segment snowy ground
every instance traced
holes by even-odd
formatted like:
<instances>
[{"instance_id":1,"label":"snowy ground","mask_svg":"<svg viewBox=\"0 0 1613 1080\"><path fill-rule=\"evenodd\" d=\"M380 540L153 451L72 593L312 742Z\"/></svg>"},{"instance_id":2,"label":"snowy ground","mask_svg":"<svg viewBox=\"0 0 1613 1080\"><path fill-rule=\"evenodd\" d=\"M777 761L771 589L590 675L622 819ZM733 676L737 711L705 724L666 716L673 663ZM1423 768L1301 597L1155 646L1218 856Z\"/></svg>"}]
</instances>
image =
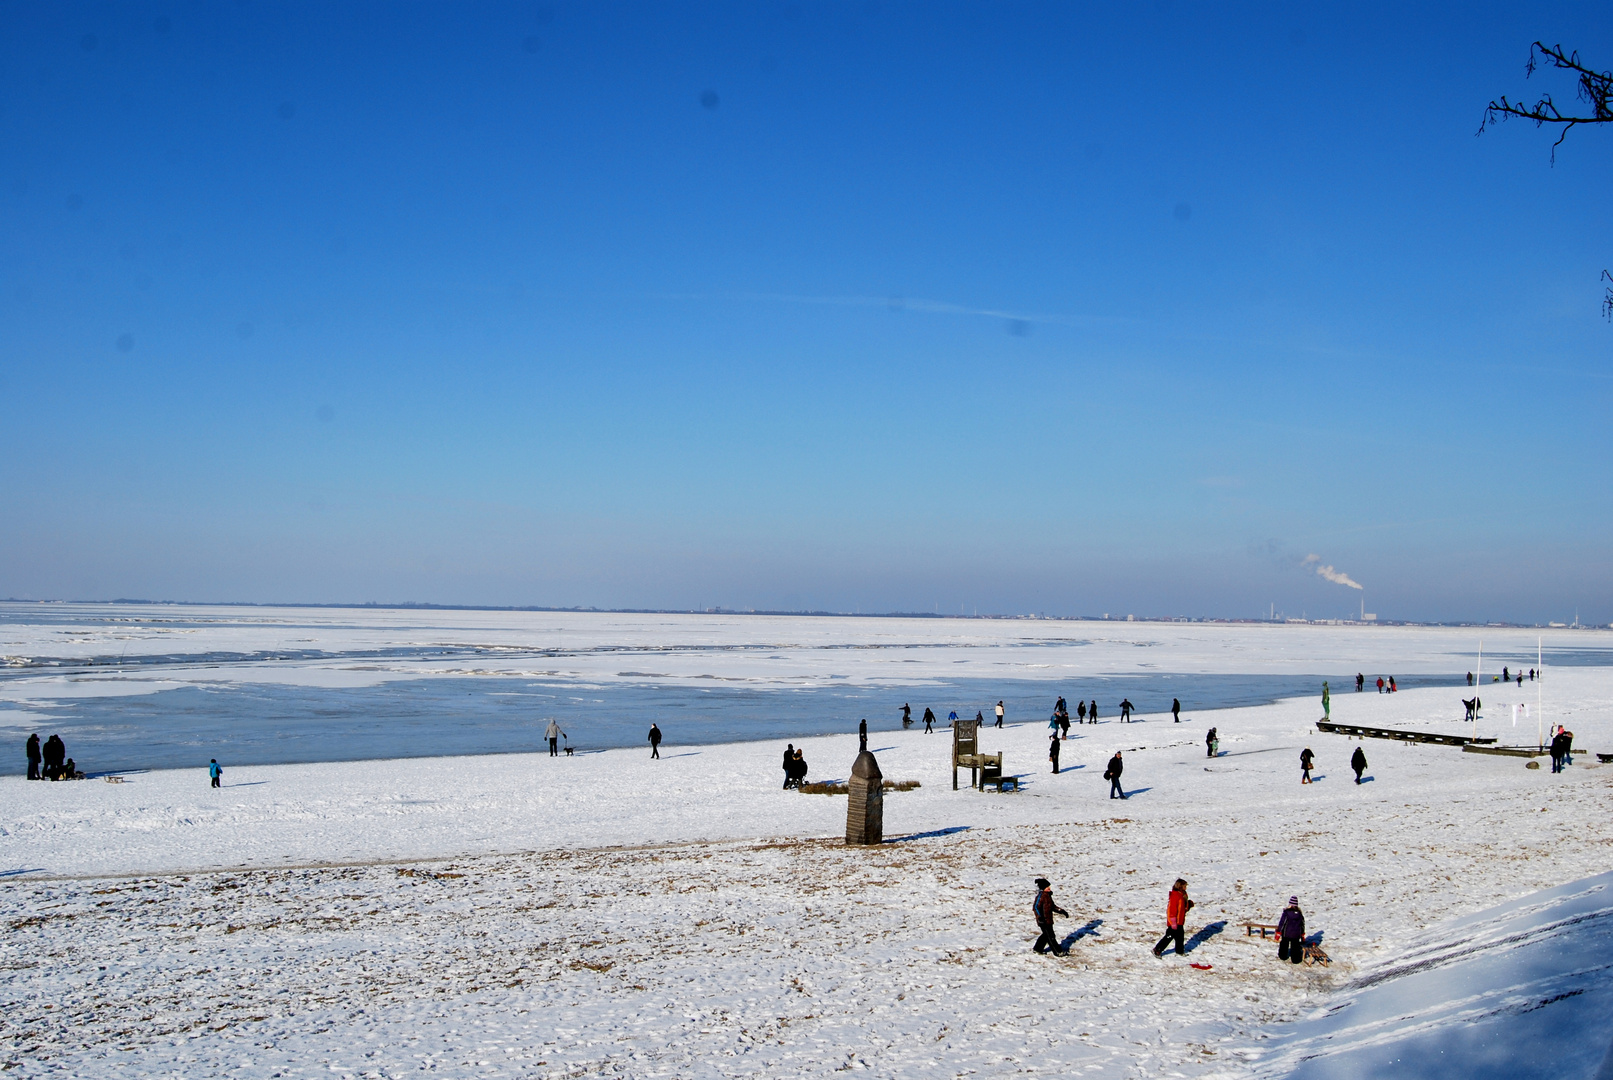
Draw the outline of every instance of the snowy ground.
<instances>
[{"instance_id":1,"label":"snowy ground","mask_svg":"<svg viewBox=\"0 0 1613 1080\"><path fill-rule=\"evenodd\" d=\"M845 799L780 791L779 745L667 746L660 762L638 749L561 758L509 756L231 769L215 792L199 770L130 775L126 784L0 782L0 848L5 858L2 1065L21 1076L583 1076L783 1076L866 1068L884 1076L1067 1074L1114 1076L1241 1074L1260 1067L1275 1027L1328 1003L1330 993L1414 948L1438 923L1607 870L1613 768L1582 755L1566 775L1449 748L1367 741L1370 783L1354 786L1344 762L1355 743L1314 732L1315 699L1192 717L1072 728L1059 777L1047 773L1045 725L1027 724L984 737L1027 782L1019 795L951 790L947 734L884 733L873 743L887 776L924 784L886 799L886 845L871 851L842 846ZM1555 667L1546 702L1590 750L1613 751L1613 671ZM1334 720L1462 730L1451 689L1334 695ZM1270 921L1295 891L1336 963L1329 969L1278 967L1272 946L1242 936L1242 920ZM1030 878L1053 878L1073 950L1064 960L1031 956ZM1188 958L1152 958L1167 888L1183 875L1196 899ZM844 778L856 750L854 737L806 740L812 779ZM1101 768L1114 749L1126 750L1128 801L1108 801ZM1298 784L1298 750L1316 750L1320 783ZM1502 689L1485 690L1490 735L1501 731ZM1224 756L1208 761L1201 740L1209 723L1220 727Z\"/></svg>"}]
</instances>

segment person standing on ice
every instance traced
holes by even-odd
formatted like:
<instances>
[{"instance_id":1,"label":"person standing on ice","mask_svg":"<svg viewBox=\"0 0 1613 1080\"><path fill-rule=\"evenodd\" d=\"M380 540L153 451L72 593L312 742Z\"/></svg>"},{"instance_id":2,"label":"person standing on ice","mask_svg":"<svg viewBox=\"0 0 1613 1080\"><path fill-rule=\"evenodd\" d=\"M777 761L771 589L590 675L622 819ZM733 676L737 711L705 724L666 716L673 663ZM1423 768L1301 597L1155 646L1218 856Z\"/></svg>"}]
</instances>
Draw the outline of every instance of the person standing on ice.
<instances>
[{"instance_id":1,"label":"person standing on ice","mask_svg":"<svg viewBox=\"0 0 1613 1080\"><path fill-rule=\"evenodd\" d=\"M1324 720L1330 719L1330 694L1328 682L1324 680L1322 695L1322 703L1324 710Z\"/></svg>"},{"instance_id":2,"label":"person standing on ice","mask_svg":"<svg viewBox=\"0 0 1613 1080\"><path fill-rule=\"evenodd\" d=\"M213 788L220 788L222 768L215 759L211 759L208 771L210 779L210 786Z\"/></svg>"},{"instance_id":3,"label":"person standing on ice","mask_svg":"<svg viewBox=\"0 0 1613 1080\"><path fill-rule=\"evenodd\" d=\"M27 780L40 780L40 765L42 758L39 736L35 733L30 736L26 743L27 769Z\"/></svg>"},{"instance_id":4,"label":"person standing on ice","mask_svg":"<svg viewBox=\"0 0 1613 1080\"><path fill-rule=\"evenodd\" d=\"M558 757L558 739L565 736L564 732L560 729L556 720L551 719L545 730L545 736L548 740L550 757Z\"/></svg>"},{"instance_id":5,"label":"person standing on ice","mask_svg":"<svg viewBox=\"0 0 1613 1080\"><path fill-rule=\"evenodd\" d=\"M1129 701L1129 699L1123 699L1119 706L1123 721L1129 724L1131 714L1134 707Z\"/></svg>"},{"instance_id":6,"label":"person standing on ice","mask_svg":"<svg viewBox=\"0 0 1613 1080\"><path fill-rule=\"evenodd\" d=\"M867 735L868 731L866 718L860 719L859 728L860 751L867 751Z\"/></svg>"},{"instance_id":7,"label":"person standing on ice","mask_svg":"<svg viewBox=\"0 0 1613 1080\"><path fill-rule=\"evenodd\" d=\"M1098 721L1098 709L1096 699L1089 701L1088 712L1089 723L1096 724Z\"/></svg>"},{"instance_id":8,"label":"person standing on ice","mask_svg":"<svg viewBox=\"0 0 1613 1080\"><path fill-rule=\"evenodd\" d=\"M909 704L905 703L902 707L902 724L904 728L910 727L912 723L911 714L911 708Z\"/></svg>"},{"instance_id":9,"label":"person standing on ice","mask_svg":"<svg viewBox=\"0 0 1613 1080\"><path fill-rule=\"evenodd\" d=\"M926 707L923 715L924 729L925 733L933 733L933 725L935 718L932 708Z\"/></svg>"},{"instance_id":10,"label":"person standing on ice","mask_svg":"<svg viewBox=\"0 0 1613 1080\"><path fill-rule=\"evenodd\" d=\"M659 759L659 746L662 740L662 734L657 724L652 722L652 726L647 737L652 748L652 759Z\"/></svg>"},{"instance_id":11,"label":"person standing on ice","mask_svg":"<svg viewBox=\"0 0 1613 1080\"><path fill-rule=\"evenodd\" d=\"M1050 739L1049 753L1049 757L1052 767L1052 771L1055 775L1059 773L1060 745L1059 733L1055 730Z\"/></svg>"},{"instance_id":12,"label":"person standing on ice","mask_svg":"<svg viewBox=\"0 0 1613 1080\"><path fill-rule=\"evenodd\" d=\"M1277 935L1279 939L1278 957L1280 961L1287 960L1298 965L1303 961L1305 929L1304 916L1296 896L1290 896L1287 907L1280 916L1277 925Z\"/></svg>"},{"instance_id":13,"label":"person standing on ice","mask_svg":"<svg viewBox=\"0 0 1613 1080\"><path fill-rule=\"evenodd\" d=\"M995 728L1002 728L1004 722L1005 710L1003 701L999 700L995 707Z\"/></svg>"},{"instance_id":14,"label":"person standing on ice","mask_svg":"<svg viewBox=\"0 0 1613 1080\"><path fill-rule=\"evenodd\" d=\"M792 786L792 774L794 766L794 751L793 744L788 744L783 754L782 766L785 776L782 788L787 789Z\"/></svg>"},{"instance_id":15,"label":"person standing on ice","mask_svg":"<svg viewBox=\"0 0 1613 1080\"><path fill-rule=\"evenodd\" d=\"M1391 693L1397 692L1397 687L1395 677L1391 675L1388 679L1388 692Z\"/></svg>"},{"instance_id":16,"label":"person standing on ice","mask_svg":"<svg viewBox=\"0 0 1613 1080\"><path fill-rule=\"evenodd\" d=\"M1218 731L1216 727L1211 727L1208 731L1206 735L1207 757L1213 758L1216 756L1218 747Z\"/></svg>"},{"instance_id":17,"label":"person standing on ice","mask_svg":"<svg viewBox=\"0 0 1613 1080\"><path fill-rule=\"evenodd\" d=\"M1161 958L1167 945L1174 941L1176 954L1185 955L1184 931L1186 915L1193 905L1193 901L1187 897L1187 881L1179 878L1174 882L1167 904L1167 928L1165 933L1153 949L1153 955Z\"/></svg>"},{"instance_id":18,"label":"person standing on ice","mask_svg":"<svg viewBox=\"0 0 1613 1080\"><path fill-rule=\"evenodd\" d=\"M1362 782L1362 776L1368 765L1362 746L1357 746L1352 755L1350 762L1351 767L1355 774L1355 783L1359 786Z\"/></svg>"},{"instance_id":19,"label":"person standing on ice","mask_svg":"<svg viewBox=\"0 0 1613 1080\"><path fill-rule=\"evenodd\" d=\"M1121 752L1117 750L1109 762L1103 777L1111 781L1110 799L1117 798L1126 799L1127 797L1121 785L1121 778L1124 767Z\"/></svg>"},{"instance_id":20,"label":"person standing on ice","mask_svg":"<svg viewBox=\"0 0 1613 1080\"><path fill-rule=\"evenodd\" d=\"M1302 768L1302 784L1308 784L1312 783L1310 772L1313 766L1313 753L1308 747L1302 750L1300 757L1300 761Z\"/></svg>"},{"instance_id":21,"label":"person standing on ice","mask_svg":"<svg viewBox=\"0 0 1613 1080\"><path fill-rule=\"evenodd\" d=\"M1358 672L1356 679L1356 692L1362 692L1364 685L1364 675Z\"/></svg>"},{"instance_id":22,"label":"person standing on ice","mask_svg":"<svg viewBox=\"0 0 1613 1080\"><path fill-rule=\"evenodd\" d=\"M1083 724L1086 722L1086 704L1083 699L1082 701L1078 701L1077 716L1078 721Z\"/></svg>"},{"instance_id":23,"label":"person standing on ice","mask_svg":"<svg viewBox=\"0 0 1613 1080\"><path fill-rule=\"evenodd\" d=\"M1033 948L1036 953L1041 954L1050 950L1054 956L1065 956L1068 950L1060 947L1054 928L1054 915L1061 915L1067 917L1069 913L1054 903L1049 879L1039 877L1035 881L1038 891L1033 903L1033 911L1040 934Z\"/></svg>"},{"instance_id":24,"label":"person standing on ice","mask_svg":"<svg viewBox=\"0 0 1613 1080\"><path fill-rule=\"evenodd\" d=\"M1172 708L1173 722L1179 723L1180 704L1179 699L1173 698Z\"/></svg>"}]
</instances>

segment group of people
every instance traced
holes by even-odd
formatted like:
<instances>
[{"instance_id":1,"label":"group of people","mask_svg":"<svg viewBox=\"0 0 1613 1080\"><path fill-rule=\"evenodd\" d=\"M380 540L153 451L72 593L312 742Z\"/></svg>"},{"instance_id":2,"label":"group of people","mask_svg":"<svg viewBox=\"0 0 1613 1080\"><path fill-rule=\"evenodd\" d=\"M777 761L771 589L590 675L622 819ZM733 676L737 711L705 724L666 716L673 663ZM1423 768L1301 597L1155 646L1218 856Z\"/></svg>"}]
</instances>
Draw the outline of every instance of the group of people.
<instances>
[{"instance_id":1,"label":"group of people","mask_svg":"<svg viewBox=\"0 0 1613 1080\"><path fill-rule=\"evenodd\" d=\"M783 769L785 777L782 788L799 788L807 775L808 767L804 759L802 750L793 747L793 744L787 744L783 757Z\"/></svg>"},{"instance_id":2,"label":"group of people","mask_svg":"<svg viewBox=\"0 0 1613 1080\"><path fill-rule=\"evenodd\" d=\"M1055 916L1069 917L1069 913L1055 902L1050 881L1043 876L1035 879L1036 893L1031 906L1039 934L1032 950L1038 954L1067 955L1069 947L1059 941L1054 924ZM1178 956L1186 953L1185 927L1188 914L1195 904L1188 894L1188 882L1179 877L1173 884L1167 898L1165 931L1151 951L1159 959L1171 945ZM1305 917L1297 896L1291 896L1276 925L1279 960L1298 964L1303 961L1305 949Z\"/></svg>"},{"instance_id":3,"label":"group of people","mask_svg":"<svg viewBox=\"0 0 1613 1080\"><path fill-rule=\"evenodd\" d=\"M1553 764L1551 769L1555 773L1562 772L1565 767L1572 764L1571 754L1573 747L1573 733L1560 724L1552 739L1549 747Z\"/></svg>"},{"instance_id":4,"label":"group of people","mask_svg":"<svg viewBox=\"0 0 1613 1080\"><path fill-rule=\"evenodd\" d=\"M1363 775L1368 766L1367 760L1362 747L1356 746L1350 760L1350 765L1355 775L1355 783L1359 786L1363 781ZM1302 773L1301 784L1309 784L1313 782L1311 772L1314 767L1314 752L1307 747L1301 751L1300 760Z\"/></svg>"},{"instance_id":5,"label":"group of people","mask_svg":"<svg viewBox=\"0 0 1613 1080\"><path fill-rule=\"evenodd\" d=\"M53 734L42 744L37 733L30 736L26 744L27 780L59 780L84 779L84 774L78 770L74 761L66 756L65 745L58 735Z\"/></svg>"}]
</instances>

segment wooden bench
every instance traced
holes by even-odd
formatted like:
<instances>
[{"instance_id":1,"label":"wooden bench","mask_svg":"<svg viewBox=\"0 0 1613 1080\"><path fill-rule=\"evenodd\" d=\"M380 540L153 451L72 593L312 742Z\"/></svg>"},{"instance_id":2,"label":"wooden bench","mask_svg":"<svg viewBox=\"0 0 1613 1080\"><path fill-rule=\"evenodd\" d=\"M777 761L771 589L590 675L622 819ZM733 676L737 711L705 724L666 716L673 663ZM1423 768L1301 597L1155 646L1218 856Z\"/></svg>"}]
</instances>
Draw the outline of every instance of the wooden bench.
<instances>
[{"instance_id":1,"label":"wooden bench","mask_svg":"<svg viewBox=\"0 0 1613 1080\"><path fill-rule=\"evenodd\" d=\"M1275 939L1277 935L1277 924L1265 924L1250 922L1245 922L1246 936L1254 936L1258 934L1261 938L1270 937Z\"/></svg>"},{"instance_id":2,"label":"wooden bench","mask_svg":"<svg viewBox=\"0 0 1613 1080\"><path fill-rule=\"evenodd\" d=\"M976 755L979 765L979 790L983 791L988 783L996 784L1000 793L1003 784L1002 761L1003 757L1002 752L994 754L980 754Z\"/></svg>"}]
</instances>

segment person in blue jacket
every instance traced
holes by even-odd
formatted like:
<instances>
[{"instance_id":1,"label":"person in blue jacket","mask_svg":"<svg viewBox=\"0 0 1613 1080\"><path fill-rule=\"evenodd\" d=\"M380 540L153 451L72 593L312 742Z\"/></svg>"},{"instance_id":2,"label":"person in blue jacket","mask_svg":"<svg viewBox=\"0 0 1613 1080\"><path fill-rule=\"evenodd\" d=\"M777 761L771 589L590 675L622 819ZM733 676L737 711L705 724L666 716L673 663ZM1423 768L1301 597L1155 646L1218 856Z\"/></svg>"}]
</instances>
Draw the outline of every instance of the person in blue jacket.
<instances>
[{"instance_id":1,"label":"person in blue jacket","mask_svg":"<svg viewBox=\"0 0 1613 1080\"><path fill-rule=\"evenodd\" d=\"M220 779L222 772L222 768L215 759L211 759L208 771L210 779L210 787L217 788L221 787Z\"/></svg>"}]
</instances>

